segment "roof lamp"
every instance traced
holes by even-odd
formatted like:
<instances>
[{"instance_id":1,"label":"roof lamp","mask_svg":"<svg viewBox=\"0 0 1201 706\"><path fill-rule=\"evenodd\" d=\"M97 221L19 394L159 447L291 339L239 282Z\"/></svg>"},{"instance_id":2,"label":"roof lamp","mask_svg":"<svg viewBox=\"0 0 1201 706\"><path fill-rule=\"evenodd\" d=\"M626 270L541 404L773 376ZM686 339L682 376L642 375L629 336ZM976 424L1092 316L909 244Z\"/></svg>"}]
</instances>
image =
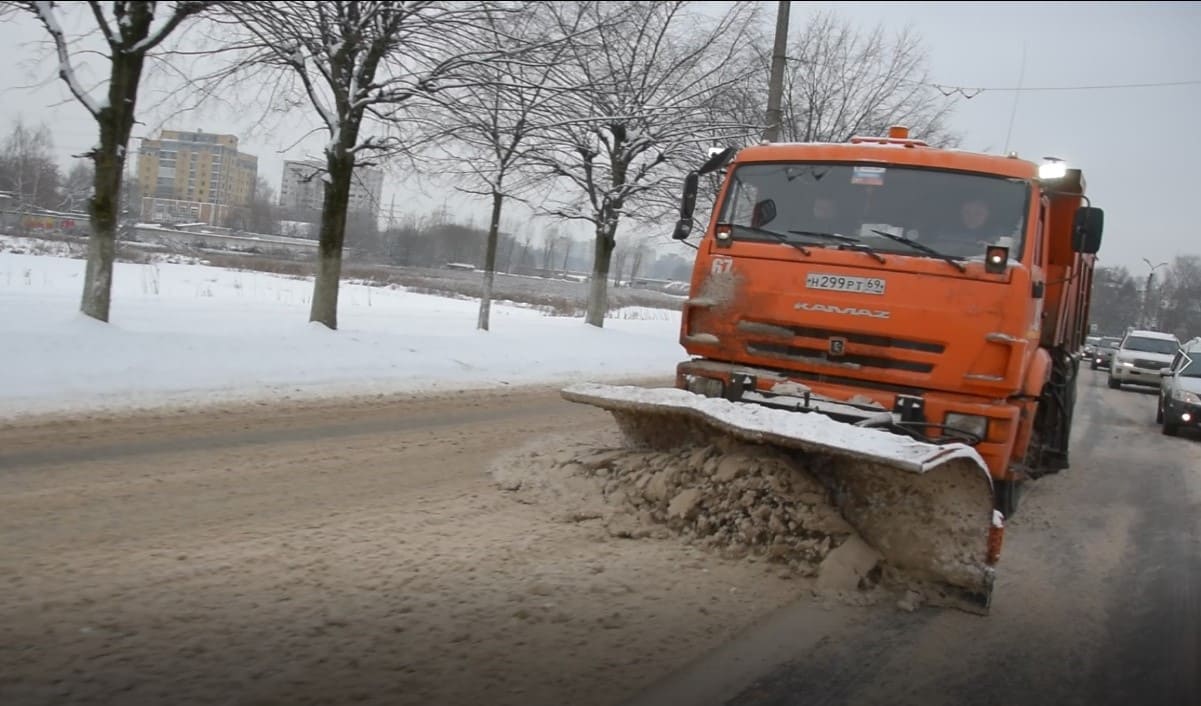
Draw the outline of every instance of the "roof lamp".
<instances>
[{"instance_id":1,"label":"roof lamp","mask_svg":"<svg viewBox=\"0 0 1201 706\"><path fill-rule=\"evenodd\" d=\"M1052 180L1061 178L1065 176L1067 171L1066 165L1062 160L1052 159L1040 165L1038 169L1038 175L1041 180Z\"/></svg>"}]
</instances>

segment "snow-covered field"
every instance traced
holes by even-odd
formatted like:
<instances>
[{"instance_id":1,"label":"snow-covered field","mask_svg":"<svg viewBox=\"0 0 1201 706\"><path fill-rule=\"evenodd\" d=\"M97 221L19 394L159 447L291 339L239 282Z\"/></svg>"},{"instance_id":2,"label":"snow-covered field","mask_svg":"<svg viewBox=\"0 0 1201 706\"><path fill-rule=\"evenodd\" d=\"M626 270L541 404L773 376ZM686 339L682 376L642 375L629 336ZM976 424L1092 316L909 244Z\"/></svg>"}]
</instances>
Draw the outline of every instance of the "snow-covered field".
<instances>
[{"instance_id":1,"label":"snow-covered field","mask_svg":"<svg viewBox=\"0 0 1201 706\"><path fill-rule=\"evenodd\" d=\"M342 284L337 332L307 321L313 281L256 272L235 271L194 264L116 264L110 324L99 323L78 313L84 263L81 259L13 252L19 242L9 238L0 243L0 279L0 417L205 403L384 393L545 382L550 383L609 380L632 376L670 376L685 353L678 343L679 311L623 308L600 329L585 325L580 318L551 317L531 308L493 303L490 332L477 331L478 302L418 294L395 288Z\"/></svg>"}]
</instances>

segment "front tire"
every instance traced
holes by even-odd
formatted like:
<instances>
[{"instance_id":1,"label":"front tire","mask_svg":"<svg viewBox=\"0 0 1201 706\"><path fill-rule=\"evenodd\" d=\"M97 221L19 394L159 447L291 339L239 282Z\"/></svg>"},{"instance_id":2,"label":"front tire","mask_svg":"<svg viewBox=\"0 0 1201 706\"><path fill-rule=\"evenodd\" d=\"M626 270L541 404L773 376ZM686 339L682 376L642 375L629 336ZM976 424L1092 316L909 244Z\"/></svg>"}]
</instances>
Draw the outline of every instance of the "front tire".
<instances>
[{"instance_id":1,"label":"front tire","mask_svg":"<svg viewBox=\"0 0 1201 706\"><path fill-rule=\"evenodd\" d=\"M1168 423L1164 423L1162 427L1162 433L1167 436L1171 436L1176 437L1179 433L1179 428L1177 424Z\"/></svg>"},{"instance_id":2,"label":"front tire","mask_svg":"<svg viewBox=\"0 0 1201 706\"><path fill-rule=\"evenodd\" d=\"M1121 383L1116 378L1111 375L1108 379L1108 387L1111 389L1121 389Z\"/></svg>"},{"instance_id":3,"label":"front tire","mask_svg":"<svg viewBox=\"0 0 1201 706\"><path fill-rule=\"evenodd\" d=\"M1162 424L1164 420L1164 413L1163 409L1162 400L1158 403L1156 413L1155 423Z\"/></svg>"},{"instance_id":4,"label":"front tire","mask_svg":"<svg viewBox=\"0 0 1201 706\"><path fill-rule=\"evenodd\" d=\"M994 480L994 486L995 500L994 505L997 510L1001 512L1007 521L1015 515L1019 504L1020 486L1020 481L998 481Z\"/></svg>"}]
</instances>

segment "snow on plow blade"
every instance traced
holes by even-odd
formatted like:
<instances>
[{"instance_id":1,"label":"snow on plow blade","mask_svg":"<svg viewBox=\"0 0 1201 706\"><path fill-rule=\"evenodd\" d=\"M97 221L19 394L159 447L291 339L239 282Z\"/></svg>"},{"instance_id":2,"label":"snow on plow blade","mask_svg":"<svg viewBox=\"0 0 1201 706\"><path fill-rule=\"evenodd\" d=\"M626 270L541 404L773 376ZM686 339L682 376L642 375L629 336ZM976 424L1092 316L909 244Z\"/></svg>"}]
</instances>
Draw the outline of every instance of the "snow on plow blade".
<instances>
[{"instance_id":1,"label":"snow on plow blade","mask_svg":"<svg viewBox=\"0 0 1201 706\"><path fill-rule=\"evenodd\" d=\"M703 396L675 388L646 388L585 383L568 386L560 392L565 399L610 410L623 433L634 442L664 450L725 436L745 443L766 444L788 453L825 484L842 515L869 545L875 548L890 567L938 592L930 601L978 613L988 613L994 579L989 543L994 521L992 483L985 464L973 448L963 444L934 445L882 430L854 426L816 413L803 413Z\"/></svg>"}]
</instances>

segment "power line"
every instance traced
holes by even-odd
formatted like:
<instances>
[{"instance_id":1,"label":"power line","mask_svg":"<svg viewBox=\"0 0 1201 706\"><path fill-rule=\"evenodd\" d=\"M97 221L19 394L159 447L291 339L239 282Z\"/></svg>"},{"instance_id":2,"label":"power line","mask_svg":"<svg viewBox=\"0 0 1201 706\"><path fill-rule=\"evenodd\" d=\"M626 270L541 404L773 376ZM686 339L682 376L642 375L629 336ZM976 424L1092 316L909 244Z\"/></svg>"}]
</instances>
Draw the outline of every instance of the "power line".
<instances>
[{"instance_id":1,"label":"power line","mask_svg":"<svg viewBox=\"0 0 1201 706\"><path fill-rule=\"evenodd\" d=\"M1201 79L1197 80L1116 84L1102 84L1065 86L1005 87L975 87L933 83L924 84L937 89L945 96L959 94L969 99L974 97L984 92L1038 92L1104 90L1167 87L1194 85L1201 85Z\"/></svg>"},{"instance_id":2,"label":"power line","mask_svg":"<svg viewBox=\"0 0 1201 706\"><path fill-rule=\"evenodd\" d=\"M942 83L925 80L906 79L902 78L892 79L887 75L876 72L867 72L867 78L874 80L895 80L899 84L925 86L938 90L945 96L960 95L969 100L985 92L1006 93L1105 90L1173 87L1201 85L1201 79L1149 82L1102 84L1085 84L1054 86L1023 86L1020 81L1018 86L974 86ZM791 56L786 58L790 64L811 66L833 70L846 70L843 64L812 60L806 57Z\"/></svg>"}]
</instances>

